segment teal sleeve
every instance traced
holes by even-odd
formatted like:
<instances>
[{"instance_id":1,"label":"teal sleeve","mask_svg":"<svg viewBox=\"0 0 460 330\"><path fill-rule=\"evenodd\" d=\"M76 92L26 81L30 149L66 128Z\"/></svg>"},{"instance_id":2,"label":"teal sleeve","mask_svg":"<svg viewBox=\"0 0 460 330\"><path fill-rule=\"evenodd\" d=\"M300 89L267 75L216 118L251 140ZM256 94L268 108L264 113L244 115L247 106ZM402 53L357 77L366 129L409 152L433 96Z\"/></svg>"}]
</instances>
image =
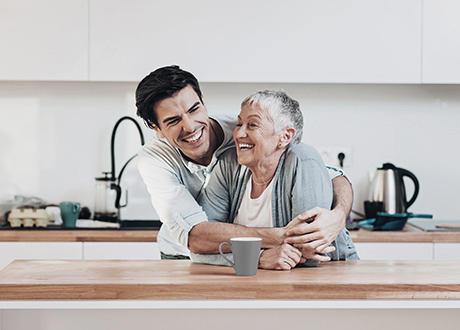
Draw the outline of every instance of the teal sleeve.
<instances>
[{"instance_id":1,"label":"teal sleeve","mask_svg":"<svg viewBox=\"0 0 460 330\"><path fill-rule=\"evenodd\" d=\"M294 217L302 213L315 207L319 207L330 210L332 203L332 185L328 175L323 164L319 163L317 159L308 159L299 161L296 171L296 176L291 193L292 205L292 215Z\"/></svg>"}]
</instances>

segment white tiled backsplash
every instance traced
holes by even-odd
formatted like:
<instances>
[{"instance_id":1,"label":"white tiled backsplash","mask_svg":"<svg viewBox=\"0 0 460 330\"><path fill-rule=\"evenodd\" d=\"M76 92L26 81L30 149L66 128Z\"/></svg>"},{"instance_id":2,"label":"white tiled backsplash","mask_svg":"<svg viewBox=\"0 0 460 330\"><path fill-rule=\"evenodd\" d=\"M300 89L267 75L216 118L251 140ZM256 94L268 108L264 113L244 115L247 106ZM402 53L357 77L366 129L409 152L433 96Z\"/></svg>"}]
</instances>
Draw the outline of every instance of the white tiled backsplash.
<instances>
[{"instance_id":1,"label":"white tiled backsplash","mask_svg":"<svg viewBox=\"0 0 460 330\"><path fill-rule=\"evenodd\" d=\"M460 218L460 176L458 172L460 161L460 85L371 85L329 84L266 84L206 83L201 85L209 114L228 114L236 117L243 98L260 89L280 88L299 101L304 114L305 124L303 141L314 146L330 147L343 146L351 148L353 165L344 169L353 183L355 194L355 210L363 212L362 202L367 199L367 172L380 166L385 162L391 162L414 173L420 181L420 195L409 211L434 214L435 219L452 220ZM110 169L110 139L113 126L120 117L127 115L135 117L134 92L137 84L129 83L48 82L0 82L0 194L13 193L41 197L51 203L57 203L63 200L75 200L93 209L95 177ZM130 190L128 207L122 210L122 219L147 219L156 218L146 190L133 160L123 175L122 187ZM132 123L124 122L118 130L116 144L117 174L127 159L137 152L140 144L136 129ZM144 128L146 141L152 133ZM412 190L410 181L407 185L409 196Z\"/></svg>"}]
</instances>

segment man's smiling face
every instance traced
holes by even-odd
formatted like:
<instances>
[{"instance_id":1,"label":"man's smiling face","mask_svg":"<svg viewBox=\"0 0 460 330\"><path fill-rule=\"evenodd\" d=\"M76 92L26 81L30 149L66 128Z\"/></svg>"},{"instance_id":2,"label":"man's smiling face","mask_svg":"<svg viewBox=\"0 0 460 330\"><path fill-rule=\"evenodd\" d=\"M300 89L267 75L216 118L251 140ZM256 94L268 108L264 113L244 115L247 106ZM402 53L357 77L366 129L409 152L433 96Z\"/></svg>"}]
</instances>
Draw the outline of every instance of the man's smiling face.
<instances>
[{"instance_id":1,"label":"man's smiling face","mask_svg":"<svg viewBox=\"0 0 460 330\"><path fill-rule=\"evenodd\" d=\"M171 145L180 149L184 156L196 163L203 165L208 165L211 160L213 152L211 142L211 124L204 104L190 85L184 88L175 95L158 102L154 107L158 122L158 126L154 126L154 129L161 138L166 138Z\"/></svg>"}]
</instances>

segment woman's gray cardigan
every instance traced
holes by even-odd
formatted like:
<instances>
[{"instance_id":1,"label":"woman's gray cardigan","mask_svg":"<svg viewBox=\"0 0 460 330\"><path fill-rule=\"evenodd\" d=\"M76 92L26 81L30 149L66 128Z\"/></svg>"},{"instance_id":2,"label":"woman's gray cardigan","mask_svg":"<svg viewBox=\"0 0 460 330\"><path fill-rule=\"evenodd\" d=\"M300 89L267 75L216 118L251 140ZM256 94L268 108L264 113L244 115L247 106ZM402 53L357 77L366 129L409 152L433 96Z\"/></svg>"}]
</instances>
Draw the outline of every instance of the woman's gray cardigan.
<instances>
[{"instance_id":1,"label":"woman's gray cardigan","mask_svg":"<svg viewBox=\"0 0 460 330\"><path fill-rule=\"evenodd\" d=\"M301 143L288 148L281 157L274 177L272 197L272 214L274 227L284 227L294 218L305 211L318 206L330 210L332 203L332 184L320 154L312 147ZM238 164L237 159L236 148L231 148L222 155L211 176L209 183L200 196L198 201L208 216L209 221L232 223L239 209L251 171L246 167ZM358 259L354 245L350 237L348 230L344 228L332 244L337 249L333 252L326 254L334 260ZM219 254L191 254L192 261L221 265L229 265ZM306 266L316 266L319 262L307 259Z\"/></svg>"}]
</instances>

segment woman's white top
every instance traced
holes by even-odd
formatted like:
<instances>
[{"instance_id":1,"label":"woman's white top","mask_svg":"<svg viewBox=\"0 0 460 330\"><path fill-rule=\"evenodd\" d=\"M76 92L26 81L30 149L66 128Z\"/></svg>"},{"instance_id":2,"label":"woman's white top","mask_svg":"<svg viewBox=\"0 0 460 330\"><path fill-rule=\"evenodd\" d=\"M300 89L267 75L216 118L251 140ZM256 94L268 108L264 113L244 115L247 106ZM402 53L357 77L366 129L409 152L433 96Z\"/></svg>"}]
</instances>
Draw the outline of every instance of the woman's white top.
<instances>
[{"instance_id":1,"label":"woman's white top","mask_svg":"<svg viewBox=\"0 0 460 330\"><path fill-rule=\"evenodd\" d=\"M251 198L252 184L252 174L249 179L237 214L234 220L234 224L242 225L248 227L273 227L272 208L272 201L273 182L276 180L272 180L268 186L258 198L254 199Z\"/></svg>"}]
</instances>

